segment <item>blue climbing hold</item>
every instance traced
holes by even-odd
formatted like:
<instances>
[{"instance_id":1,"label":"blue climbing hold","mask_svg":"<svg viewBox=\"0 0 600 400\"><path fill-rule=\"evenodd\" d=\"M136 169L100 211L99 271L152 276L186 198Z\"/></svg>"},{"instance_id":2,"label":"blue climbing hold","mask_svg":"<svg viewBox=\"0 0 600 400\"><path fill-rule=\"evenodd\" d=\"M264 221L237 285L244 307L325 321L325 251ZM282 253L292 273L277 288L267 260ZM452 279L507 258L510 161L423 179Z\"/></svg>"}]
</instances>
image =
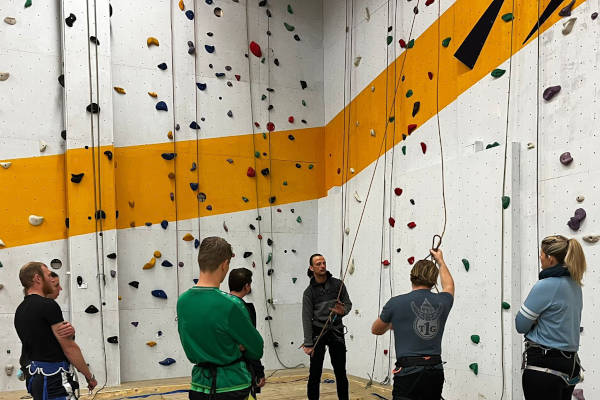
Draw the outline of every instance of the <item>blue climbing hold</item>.
<instances>
[{"instance_id":1,"label":"blue climbing hold","mask_svg":"<svg viewBox=\"0 0 600 400\"><path fill-rule=\"evenodd\" d=\"M200 246L200 242L199 239L195 239L194 242L194 246L196 249Z\"/></svg>"},{"instance_id":2,"label":"blue climbing hold","mask_svg":"<svg viewBox=\"0 0 600 400\"><path fill-rule=\"evenodd\" d=\"M162 63L157 66L159 69L163 70L163 71L167 69L167 65L166 63Z\"/></svg>"},{"instance_id":3,"label":"blue climbing hold","mask_svg":"<svg viewBox=\"0 0 600 400\"><path fill-rule=\"evenodd\" d=\"M145 225L149 227L153 226L152 225L152 222L145 222Z\"/></svg>"},{"instance_id":4,"label":"blue climbing hold","mask_svg":"<svg viewBox=\"0 0 600 400\"><path fill-rule=\"evenodd\" d=\"M196 83L197 87L199 90L203 91L207 88L207 84L205 83L198 83L200 82Z\"/></svg>"},{"instance_id":5,"label":"blue climbing hold","mask_svg":"<svg viewBox=\"0 0 600 400\"><path fill-rule=\"evenodd\" d=\"M213 0L205 0L206 4L211 5L213 4Z\"/></svg>"},{"instance_id":6,"label":"blue climbing hold","mask_svg":"<svg viewBox=\"0 0 600 400\"><path fill-rule=\"evenodd\" d=\"M156 105L156 110L161 111L168 111L168 109L167 104L163 101L159 101Z\"/></svg>"},{"instance_id":7,"label":"blue climbing hold","mask_svg":"<svg viewBox=\"0 0 600 400\"><path fill-rule=\"evenodd\" d=\"M208 211L212 211L213 208L212 205L207 205L206 208Z\"/></svg>"},{"instance_id":8,"label":"blue climbing hold","mask_svg":"<svg viewBox=\"0 0 600 400\"><path fill-rule=\"evenodd\" d=\"M186 14L186 16L189 20L193 20L194 18L194 12L191 10L187 10L185 14Z\"/></svg>"},{"instance_id":9,"label":"blue climbing hold","mask_svg":"<svg viewBox=\"0 0 600 400\"><path fill-rule=\"evenodd\" d=\"M209 53L214 53L215 49L216 48L212 45L205 45L205 50Z\"/></svg>"},{"instance_id":10,"label":"blue climbing hold","mask_svg":"<svg viewBox=\"0 0 600 400\"><path fill-rule=\"evenodd\" d=\"M163 159L168 160L172 160L176 157L176 153L162 153L161 156Z\"/></svg>"},{"instance_id":11,"label":"blue climbing hold","mask_svg":"<svg viewBox=\"0 0 600 400\"><path fill-rule=\"evenodd\" d=\"M163 229L167 229L168 225L168 221L167 220L163 220L162 222L161 220L161 226Z\"/></svg>"},{"instance_id":12,"label":"blue climbing hold","mask_svg":"<svg viewBox=\"0 0 600 400\"><path fill-rule=\"evenodd\" d=\"M219 72L214 74L216 75L215 76L219 78L224 77L225 75L225 73Z\"/></svg>"},{"instance_id":13,"label":"blue climbing hold","mask_svg":"<svg viewBox=\"0 0 600 400\"><path fill-rule=\"evenodd\" d=\"M199 130L200 128L200 127L196 121L192 121L189 126L192 129Z\"/></svg>"},{"instance_id":14,"label":"blue climbing hold","mask_svg":"<svg viewBox=\"0 0 600 400\"><path fill-rule=\"evenodd\" d=\"M198 188L199 184L194 182L192 182L191 181L190 186L193 191L196 191Z\"/></svg>"},{"instance_id":15,"label":"blue climbing hold","mask_svg":"<svg viewBox=\"0 0 600 400\"><path fill-rule=\"evenodd\" d=\"M72 175L71 180L71 182L76 183L80 183L84 175L84 173L79 173L81 174L70 174Z\"/></svg>"},{"instance_id":16,"label":"blue climbing hold","mask_svg":"<svg viewBox=\"0 0 600 400\"><path fill-rule=\"evenodd\" d=\"M160 289L156 289L151 291L152 296L159 298L166 299L167 299L167 295L164 291Z\"/></svg>"},{"instance_id":17,"label":"blue climbing hold","mask_svg":"<svg viewBox=\"0 0 600 400\"><path fill-rule=\"evenodd\" d=\"M168 357L161 361L159 361L159 363L160 365L167 366L174 364L176 361L172 358L171 358Z\"/></svg>"},{"instance_id":18,"label":"blue climbing hold","mask_svg":"<svg viewBox=\"0 0 600 400\"><path fill-rule=\"evenodd\" d=\"M167 260L164 260L161 264L161 266L166 267L172 267L173 265L172 263Z\"/></svg>"},{"instance_id":19,"label":"blue climbing hold","mask_svg":"<svg viewBox=\"0 0 600 400\"><path fill-rule=\"evenodd\" d=\"M69 228L70 222L69 218L65 218L65 224L66 228Z\"/></svg>"},{"instance_id":20,"label":"blue climbing hold","mask_svg":"<svg viewBox=\"0 0 600 400\"><path fill-rule=\"evenodd\" d=\"M197 169L197 165L194 161L190 170L190 171L194 171Z\"/></svg>"}]
</instances>

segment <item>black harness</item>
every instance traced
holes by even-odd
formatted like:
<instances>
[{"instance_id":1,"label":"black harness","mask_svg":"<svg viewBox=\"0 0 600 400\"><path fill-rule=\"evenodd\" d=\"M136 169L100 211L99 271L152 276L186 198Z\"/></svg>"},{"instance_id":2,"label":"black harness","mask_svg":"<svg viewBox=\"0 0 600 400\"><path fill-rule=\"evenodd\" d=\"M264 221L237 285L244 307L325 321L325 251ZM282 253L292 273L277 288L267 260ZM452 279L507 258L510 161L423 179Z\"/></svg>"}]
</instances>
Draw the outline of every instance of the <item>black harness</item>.
<instances>
[{"instance_id":1,"label":"black harness","mask_svg":"<svg viewBox=\"0 0 600 400\"><path fill-rule=\"evenodd\" d=\"M211 381L211 387L209 395L209 400L215 399L217 386L217 369L234 365L245 360L241 357L227 364L217 364L208 362L198 363L196 365L197 367L208 369L210 373Z\"/></svg>"},{"instance_id":2,"label":"black harness","mask_svg":"<svg viewBox=\"0 0 600 400\"><path fill-rule=\"evenodd\" d=\"M394 369L393 374L400 372L402 368L409 367L421 366L426 367L431 366L435 366L439 365L443 363L440 355L435 355L431 356L416 356L402 357L396 360L396 369Z\"/></svg>"}]
</instances>

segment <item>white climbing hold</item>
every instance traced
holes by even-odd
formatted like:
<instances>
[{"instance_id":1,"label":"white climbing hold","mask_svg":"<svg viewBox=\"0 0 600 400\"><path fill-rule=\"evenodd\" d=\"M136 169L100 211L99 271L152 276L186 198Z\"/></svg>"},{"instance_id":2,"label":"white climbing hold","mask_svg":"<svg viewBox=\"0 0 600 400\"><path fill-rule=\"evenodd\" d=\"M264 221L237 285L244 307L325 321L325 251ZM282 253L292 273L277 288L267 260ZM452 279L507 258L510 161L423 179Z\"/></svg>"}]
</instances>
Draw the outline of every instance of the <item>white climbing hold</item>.
<instances>
[{"instance_id":1,"label":"white climbing hold","mask_svg":"<svg viewBox=\"0 0 600 400\"><path fill-rule=\"evenodd\" d=\"M584 201L585 197L583 195L579 195L578 197L577 195L576 201L580 203Z\"/></svg>"},{"instance_id":2,"label":"white climbing hold","mask_svg":"<svg viewBox=\"0 0 600 400\"><path fill-rule=\"evenodd\" d=\"M47 143L45 141L41 140L40 139L39 146L39 150L40 152L44 152L47 148Z\"/></svg>"},{"instance_id":3,"label":"white climbing hold","mask_svg":"<svg viewBox=\"0 0 600 400\"><path fill-rule=\"evenodd\" d=\"M5 247L5 241L4 243L2 239L0 239L0 248L3 247Z\"/></svg>"},{"instance_id":4,"label":"white climbing hold","mask_svg":"<svg viewBox=\"0 0 600 400\"><path fill-rule=\"evenodd\" d=\"M358 67L361 61L362 57L358 56L356 58L355 56L354 62L354 66L357 67Z\"/></svg>"},{"instance_id":5,"label":"white climbing hold","mask_svg":"<svg viewBox=\"0 0 600 400\"><path fill-rule=\"evenodd\" d=\"M374 138L375 134L375 130L374 129L370 129L370 133L372 137L373 136Z\"/></svg>"},{"instance_id":6,"label":"white climbing hold","mask_svg":"<svg viewBox=\"0 0 600 400\"><path fill-rule=\"evenodd\" d=\"M374 92L375 90L375 86L371 86L371 92Z\"/></svg>"},{"instance_id":7,"label":"white climbing hold","mask_svg":"<svg viewBox=\"0 0 600 400\"><path fill-rule=\"evenodd\" d=\"M359 121L355 121L357 122L355 124L357 128L359 125Z\"/></svg>"},{"instance_id":8,"label":"white climbing hold","mask_svg":"<svg viewBox=\"0 0 600 400\"><path fill-rule=\"evenodd\" d=\"M354 197L357 202L361 203L362 201L362 200L359 195L358 192L355 191L354 193Z\"/></svg>"},{"instance_id":9,"label":"white climbing hold","mask_svg":"<svg viewBox=\"0 0 600 400\"><path fill-rule=\"evenodd\" d=\"M44 220L44 216L30 215L28 219L29 219L29 223L34 226L38 226L42 224Z\"/></svg>"},{"instance_id":10,"label":"white climbing hold","mask_svg":"<svg viewBox=\"0 0 600 400\"><path fill-rule=\"evenodd\" d=\"M0 81L5 81L10 77L10 73L6 72L0 72Z\"/></svg>"},{"instance_id":11,"label":"white climbing hold","mask_svg":"<svg viewBox=\"0 0 600 400\"><path fill-rule=\"evenodd\" d=\"M588 235L583 237L583 240L588 243L597 243L599 240L600 242L600 235Z\"/></svg>"},{"instance_id":12,"label":"white climbing hold","mask_svg":"<svg viewBox=\"0 0 600 400\"><path fill-rule=\"evenodd\" d=\"M2 284L0 284L0 290L4 288L4 285Z\"/></svg>"},{"instance_id":13,"label":"white climbing hold","mask_svg":"<svg viewBox=\"0 0 600 400\"><path fill-rule=\"evenodd\" d=\"M352 258L350 263L348 271L351 276L355 271L355 266L354 259Z\"/></svg>"},{"instance_id":14,"label":"white climbing hold","mask_svg":"<svg viewBox=\"0 0 600 400\"><path fill-rule=\"evenodd\" d=\"M529 142L527 146L528 149L533 149L535 148L535 144L531 142Z\"/></svg>"},{"instance_id":15,"label":"white climbing hold","mask_svg":"<svg viewBox=\"0 0 600 400\"><path fill-rule=\"evenodd\" d=\"M8 169L12 164L12 162L0 162L0 166L5 169Z\"/></svg>"},{"instance_id":16,"label":"white climbing hold","mask_svg":"<svg viewBox=\"0 0 600 400\"><path fill-rule=\"evenodd\" d=\"M350 228L346 227L348 228L345 228L345 234L348 235L349 235L350 231Z\"/></svg>"},{"instance_id":17,"label":"white climbing hold","mask_svg":"<svg viewBox=\"0 0 600 400\"><path fill-rule=\"evenodd\" d=\"M5 366L5 372L7 376L12 376L12 375L14 371L14 365L9 364Z\"/></svg>"},{"instance_id":18,"label":"white climbing hold","mask_svg":"<svg viewBox=\"0 0 600 400\"><path fill-rule=\"evenodd\" d=\"M562 33L564 35L568 35L572 30L575 22L577 18L575 17L573 17L563 24L563 28Z\"/></svg>"},{"instance_id":19,"label":"white climbing hold","mask_svg":"<svg viewBox=\"0 0 600 400\"><path fill-rule=\"evenodd\" d=\"M12 17L5 17L4 20L5 23L11 25L15 25L16 23L16 18Z\"/></svg>"},{"instance_id":20,"label":"white climbing hold","mask_svg":"<svg viewBox=\"0 0 600 400\"><path fill-rule=\"evenodd\" d=\"M353 175L355 172L354 168L350 168L350 171Z\"/></svg>"},{"instance_id":21,"label":"white climbing hold","mask_svg":"<svg viewBox=\"0 0 600 400\"><path fill-rule=\"evenodd\" d=\"M371 17L369 8L367 7L365 7L365 17L366 21L370 21L370 17Z\"/></svg>"}]
</instances>

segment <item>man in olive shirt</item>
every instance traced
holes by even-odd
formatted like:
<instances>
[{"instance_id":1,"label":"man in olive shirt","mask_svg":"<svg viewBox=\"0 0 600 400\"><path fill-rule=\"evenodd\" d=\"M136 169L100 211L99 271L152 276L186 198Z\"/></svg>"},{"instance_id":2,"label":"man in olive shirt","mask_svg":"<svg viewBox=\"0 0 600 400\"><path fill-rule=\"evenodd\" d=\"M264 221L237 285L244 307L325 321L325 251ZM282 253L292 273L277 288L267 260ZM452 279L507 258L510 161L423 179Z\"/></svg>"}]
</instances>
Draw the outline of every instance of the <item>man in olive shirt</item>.
<instances>
[{"instance_id":1,"label":"man in olive shirt","mask_svg":"<svg viewBox=\"0 0 600 400\"><path fill-rule=\"evenodd\" d=\"M230 260L233 256L230 244L220 237L208 237L203 240L199 248L198 259L200 270L199 282L180 296L177 305L178 327L181 343L188 358L193 364L191 388L189 395L190 400L244 400L248 398L251 384L251 375L242 357L242 350L246 352L246 357L259 360L263 354L263 339L253 325L242 301L238 298L221 291L219 287L228 273Z\"/></svg>"}]
</instances>

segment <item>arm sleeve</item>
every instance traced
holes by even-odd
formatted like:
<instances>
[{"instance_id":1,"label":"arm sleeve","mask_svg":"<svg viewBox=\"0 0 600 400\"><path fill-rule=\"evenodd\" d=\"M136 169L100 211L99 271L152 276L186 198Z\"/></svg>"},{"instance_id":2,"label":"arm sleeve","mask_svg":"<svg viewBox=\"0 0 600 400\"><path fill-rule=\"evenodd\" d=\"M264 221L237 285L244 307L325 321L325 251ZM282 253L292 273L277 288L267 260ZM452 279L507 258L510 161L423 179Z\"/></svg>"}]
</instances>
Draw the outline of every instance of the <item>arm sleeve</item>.
<instances>
[{"instance_id":1,"label":"arm sleeve","mask_svg":"<svg viewBox=\"0 0 600 400\"><path fill-rule=\"evenodd\" d=\"M302 311L302 321L304 336L304 345L308 347L313 347L312 317L313 311L313 304L311 296L309 292L305 291L303 296Z\"/></svg>"},{"instance_id":2,"label":"arm sleeve","mask_svg":"<svg viewBox=\"0 0 600 400\"><path fill-rule=\"evenodd\" d=\"M348 292L344 283L342 283L342 289L341 296L340 298L345 307L344 316L348 315L350 312L352 308L352 303L349 296Z\"/></svg>"},{"instance_id":3,"label":"arm sleeve","mask_svg":"<svg viewBox=\"0 0 600 400\"><path fill-rule=\"evenodd\" d=\"M264 346L263 338L252 324L248 312L240 306L234 305L229 312L229 332L233 339L238 343L244 346L248 358L258 360L262 357Z\"/></svg>"},{"instance_id":4,"label":"arm sleeve","mask_svg":"<svg viewBox=\"0 0 600 400\"><path fill-rule=\"evenodd\" d=\"M515 320L516 328L519 333L525 334L529 332L534 325L541 314L551 305L554 293L549 293L550 288L546 285L544 281L540 281L535 284L518 312Z\"/></svg>"},{"instance_id":5,"label":"arm sleeve","mask_svg":"<svg viewBox=\"0 0 600 400\"><path fill-rule=\"evenodd\" d=\"M384 306L380 315L380 319L384 322L387 323L391 323L392 318L393 316L391 304L390 305L391 300L384 305Z\"/></svg>"},{"instance_id":6,"label":"arm sleeve","mask_svg":"<svg viewBox=\"0 0 600 400\"><path fill-rule=\"evenodd\" d=\"M57 323L64 321L63 315L59 305L53 300L50 300L44 303L44 313L43 311L44 318L48 324L51 326Z\"/></svg>"}]
</instances>

